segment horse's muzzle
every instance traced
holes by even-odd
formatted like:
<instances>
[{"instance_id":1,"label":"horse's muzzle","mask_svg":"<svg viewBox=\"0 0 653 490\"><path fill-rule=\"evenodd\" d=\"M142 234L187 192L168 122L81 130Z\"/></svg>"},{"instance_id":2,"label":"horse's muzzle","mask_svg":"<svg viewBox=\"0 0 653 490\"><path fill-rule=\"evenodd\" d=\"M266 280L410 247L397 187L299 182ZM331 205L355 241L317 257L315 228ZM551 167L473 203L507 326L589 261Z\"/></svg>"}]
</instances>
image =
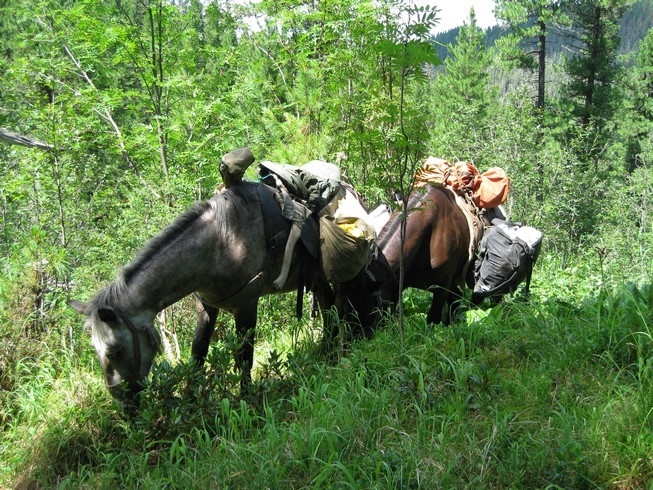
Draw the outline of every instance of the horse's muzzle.
<instances>
[{"instance_id":1,"label":"horse's muzzle","mask_svg":"<svg viewBox=\"0 0 653 490\"><path fill-rule=\"evenodd\" d=\"M111 384L107 383L107 387L114 400L119 403L124 410L131 415L133 415L140 405L140 393L143 389L143 383L140 381L132 381L130 382L124 380Z\"/></svg>"}]
</instances>

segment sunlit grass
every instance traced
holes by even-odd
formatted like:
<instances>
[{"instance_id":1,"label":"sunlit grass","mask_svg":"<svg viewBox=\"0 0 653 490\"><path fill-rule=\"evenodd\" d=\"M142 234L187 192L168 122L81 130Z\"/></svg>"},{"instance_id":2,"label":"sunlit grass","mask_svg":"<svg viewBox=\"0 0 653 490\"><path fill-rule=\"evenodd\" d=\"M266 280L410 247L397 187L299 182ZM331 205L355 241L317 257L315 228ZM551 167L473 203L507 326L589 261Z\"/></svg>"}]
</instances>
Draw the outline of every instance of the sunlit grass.
<instances>
[{"instance_id":1,"label":"sunlit grass","mask_svg":"<svg viewBox=\"0 0 653 490\"><path fill-rule=\"evenodd\" d=\"M612 294L602 293L573 302L535 294L528 303L513 298L492 309L467 313L466 321L448 328L427 325L420 307L429 300L420 293L413 298L402 349L397 324L391 323L371 340L358 342L331 363L318 354L319 330L293 320L283 325L262 323L254 387L242 395L231 367L233 340L228 335L212 346L207 365L202 371L185 361L171 364L162 360L154 368L140 414L131 421L118 410L103 387L96 364L79 363L70 351L53 353L23 362L11 400L13 411L9 426L2 432L0 486L53 488L192 488L648 488L653 478L653 357L651 337L653 298L649 287L626 287Z\"/></svg>"}]
</instances>

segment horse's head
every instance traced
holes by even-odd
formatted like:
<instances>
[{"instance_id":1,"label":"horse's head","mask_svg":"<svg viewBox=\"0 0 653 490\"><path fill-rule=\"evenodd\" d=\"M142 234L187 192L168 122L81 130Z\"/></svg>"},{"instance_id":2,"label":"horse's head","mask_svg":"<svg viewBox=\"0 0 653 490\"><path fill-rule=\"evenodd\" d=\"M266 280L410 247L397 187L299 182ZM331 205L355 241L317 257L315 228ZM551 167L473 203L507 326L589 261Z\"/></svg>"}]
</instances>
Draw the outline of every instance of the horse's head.
<instances>
[{"instance_id":1,"label":"horse's head","mask_svg":"<svg viewBox=\"0 0 653 490\"><path fill-rule=\"evenodd\" d=\"M106 305L98 306L99 301L95 300L88 303L69 301L71 307L87 317L87 324L91 329L92 342L97 354L107 387L112 396L129 411L137 406L138 394L142 389L142 382L147 376L151 368L153 360L160 347L160 337L152 322L151 315L128 315L116 307Z\"/></svg>"},{"instance_id":2,"label":"horse's head","mask_svg":"<svg viewBox=\"0 0 653 490\"><path fill-rule=\"evenodd\" d=\"M389 304L385 297L386 279L384 275L379 274L375 274L374 261L352 280L347 283L341 293L347 298L344 320L360 331L355 330L355 336L363 336L369 338L373 335L383 318L383 312Z\"/></svg>"}]
</instances>

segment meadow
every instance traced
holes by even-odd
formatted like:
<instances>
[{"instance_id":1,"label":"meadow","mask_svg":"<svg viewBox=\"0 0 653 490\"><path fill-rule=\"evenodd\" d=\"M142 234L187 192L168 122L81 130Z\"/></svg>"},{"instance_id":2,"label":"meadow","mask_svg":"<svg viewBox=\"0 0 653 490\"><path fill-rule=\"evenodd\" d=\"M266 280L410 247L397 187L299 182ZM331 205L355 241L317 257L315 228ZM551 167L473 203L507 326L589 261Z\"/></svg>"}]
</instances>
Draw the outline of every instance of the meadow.
<instances>
[{"instance_id":1,"label":"meadow","mask_svg":"<svg viewBox=\"0 0 653 490\"><path fill-rule=\"evenodd\" d=\"M590 264L566 270L545 255L536 268L531 296L527 301L518 294L492 309L468 311L466 320L448 328L425 324L429 295L415 290L406 292L406 320L403 346L397 321L391 317L372 340L359 341L329 363L318 353L319 323L292 319L292 295L262 301L254 386L246 393L240 393L231 360L235 340L226 320L202 371L188 363L192 316L182 319L190 325L179 329L180 360L162 356L151 373L138 415L131 419L121 412L104 388L91 345L52 349L53 341L36 356L21 359L13 389L4 401L0 447L0 488L486 488L650 488L653 483L653 287L629 284L610 290L592 285L598 277Z\"/></svg>"},{"instance_id":2,"label":"meadow","mask_svg":"<svg viewBox=\"0 0 653 490\"><path fill-rule=\"evenodd\" d=\"M236 2L212 0L1 0L0 5L0 132L4 137L0 151L0 489L127 488L131 489L472 488L653 489L653 97L653 0L496 1L501 40L480 28L472 12L467 23L439 42L430 35L440 21L437 5L412 1ZM110 281L146 242L194 202L208 199L220 183L220 156L247 145L258 160L301 165L316 158L335 163L372 208L410 190L416 168L429 156L473 162L481 172L498 165L513 179L507 206L510 219L541 229L545 239L528 300L517 294L496 307L471 311L454 326L426 325L427 293L406 291L404 324L390 317L372 339L357 342L328 360L319 351L321 327L308 310L296 321L293 295L261 300L253 386L243 394L232 368L233 323L221 315L215 341L202 370L188 362L195 321L193 301L183 300L160 316L165 352L152 369L137 416L129 419L110 398L81 318L66 304L69 299L85 300Z\"/></svg>"}]
</instances>

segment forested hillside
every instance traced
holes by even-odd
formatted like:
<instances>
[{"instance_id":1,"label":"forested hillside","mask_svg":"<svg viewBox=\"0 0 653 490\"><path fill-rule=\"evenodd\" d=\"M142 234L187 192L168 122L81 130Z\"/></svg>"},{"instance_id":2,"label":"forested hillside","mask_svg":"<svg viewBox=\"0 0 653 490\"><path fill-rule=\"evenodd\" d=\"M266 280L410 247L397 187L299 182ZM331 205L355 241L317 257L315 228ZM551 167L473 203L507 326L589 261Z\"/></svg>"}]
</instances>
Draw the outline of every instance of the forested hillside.
<instances>
[{"instance_id":1,"label":"forested hillside","mask_svg":"<svg viewBox=\"0 0 653 490\"><path fill-rule=\"evenodd\" d=\"M653 0L637 0L625 12L620 22L620 42L618 50L618 54L627 54L638 48L639 44L653 24ZM551 25L549 34L550 40L547 55L555 59L565 52L565 46L572 40L564 22ZM433 38L438 56L443 59L448 55L447 45L455 42L461 27L457 27L437 34ZM497 40L507 34L510 30L510 24L505 24L503 19L499 19L499 23L484 30L488 47L494 46Z\"/></svg>"},{"instance_id":2,"label":"forested hillside","mask_svg":"<svg viewBox=\"0 0 653 490\"><path fill-rule=\"evenodd\" d=\"M645 488L653 482L652 346L653 180L653 1L607 0L602 1L498 0L500 22L515 27L492 44L473 18L450 39L447 59L439 60L431 37L437 16L432 6L415 7L409 0L262 1L250 4L209 0L0 0L0 317L0 487L213 487L492 488ZM335 163L371 206L390 201L394 190L409 190L416 167L429 156L473 162L480 170L501 166L513 181L507 208L511 219L539 228L546 236L534 279L531 306L508 299L506 305L468 317L470 324L444 330L422 324L427 302L418 294L406 298L410 324L406 341L391 327L333 367L322 363L298 338L311 343L312 327L294 322L292 299L270 298L261 306L259 344L285 338L266 357L251 401L237 397L237 387L221 367L230 341L226 332L206 376L225 390L205 387L189 406L182 388L195 319L193 305L186 301L167 310L161 320L167 340L166 362L157 365L141 418L127 422L107 395L83 321L67 304L68 299L86 299L108 283L149 239L195 202L211 197L220 181L219 157L245 145L261 160L300 165L317 158ZM561 57L551 58L546 50L555 27L574 34ZM282 359L276 352L290 344L296 349ZM256 180L254 165L245 178Z\"/></svg>"}]
</instances>

